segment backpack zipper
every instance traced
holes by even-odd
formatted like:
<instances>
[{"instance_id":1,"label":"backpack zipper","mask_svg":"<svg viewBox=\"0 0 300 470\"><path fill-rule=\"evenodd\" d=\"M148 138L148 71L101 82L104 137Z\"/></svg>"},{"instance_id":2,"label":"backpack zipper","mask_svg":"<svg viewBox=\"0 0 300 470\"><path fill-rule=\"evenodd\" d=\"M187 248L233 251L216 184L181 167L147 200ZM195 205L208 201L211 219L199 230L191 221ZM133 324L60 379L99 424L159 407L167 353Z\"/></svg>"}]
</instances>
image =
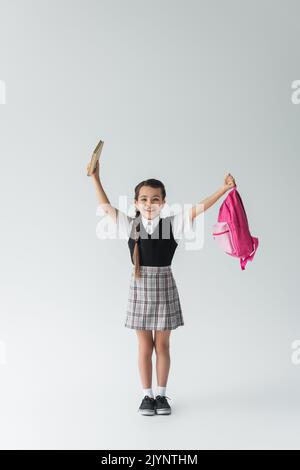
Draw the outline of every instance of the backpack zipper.
<instances>
[{"instance_id":1,"label":"backpack zipper","mask_svg":"<svg viewBox=\"0 0 300 470\"><path fill-rule=\"evenodd\" d=\"M212 234L214 235L219 235L229 232L229 230L224 230L226 231L215 233Z\"/></svg>"}]
</instances>

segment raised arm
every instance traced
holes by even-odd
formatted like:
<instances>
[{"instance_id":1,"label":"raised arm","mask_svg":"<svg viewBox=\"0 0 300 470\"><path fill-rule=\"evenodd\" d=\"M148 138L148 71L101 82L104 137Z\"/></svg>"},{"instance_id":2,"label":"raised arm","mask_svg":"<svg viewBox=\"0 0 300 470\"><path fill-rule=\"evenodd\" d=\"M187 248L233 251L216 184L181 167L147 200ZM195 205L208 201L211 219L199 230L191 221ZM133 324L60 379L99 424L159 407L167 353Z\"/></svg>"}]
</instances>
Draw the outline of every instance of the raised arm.
<instances>
[{"instance_id":1,"label":"raised arm","mask_svg":"<svg viewBox=\"0 0 300 470\"><path fill-rule=\"evenodd\" d=\"M109 200L104 190L100 180L99 169L99 160L98 160L94 171L91 176L90 176L93 182L95 188L96 194L98 200L100 205L107 214L112 217L115 223L117 219L117 209L111 205ZM88 163L87 167L87 171L88 171L89 165Z\"/></svg>"},{"instance_id":2,"label":"raised arm","mask_svg":"<svg viewBox=\"0 0 300 470\"><path fill-rule=\"evenodd\" d=\"M229 173L224 176L224 183L216 192L204 199L200 202L198 203L190 209L190 217L192 221L201 213L208 209L210 207L222 196L230 189L231 189L236 186L235 180L233 176Z\"/></svg>"}]
</instances>

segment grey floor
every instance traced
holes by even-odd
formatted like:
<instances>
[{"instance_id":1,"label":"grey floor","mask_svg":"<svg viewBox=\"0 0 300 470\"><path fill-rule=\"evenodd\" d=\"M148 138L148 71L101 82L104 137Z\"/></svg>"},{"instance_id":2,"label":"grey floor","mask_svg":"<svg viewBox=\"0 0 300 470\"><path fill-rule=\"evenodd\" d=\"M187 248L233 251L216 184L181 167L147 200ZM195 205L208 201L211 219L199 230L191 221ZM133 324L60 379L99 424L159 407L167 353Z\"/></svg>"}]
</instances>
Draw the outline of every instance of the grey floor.
<instances>
[{"instance_id":1,"label":"grey floor","mask_svg":"<svg viewBox=\"0 0 300 470\"><path fill-rule=\"evenodd\" d=\"M125 374L121 374L119 382L108 373L107 380L99 381L99 375L92 376L91 369L84 375L82 366L70 381L70 371L57 370L58 377L46 377L46 372L39 377L28 376L24 370L7 371L2 374L0 411L1 409L0 441L2 449L184 449L279 449L300 448L299 441L300 414L299 399L298 395L277 384L254 390L236 387L231 389L220 386L214 390L192 381L186 385L169 386L167 395L171 398L172 415L166 416L141 416L137 411L142 395L137 385L130 384Z\"/></svg>"}]
</instances>

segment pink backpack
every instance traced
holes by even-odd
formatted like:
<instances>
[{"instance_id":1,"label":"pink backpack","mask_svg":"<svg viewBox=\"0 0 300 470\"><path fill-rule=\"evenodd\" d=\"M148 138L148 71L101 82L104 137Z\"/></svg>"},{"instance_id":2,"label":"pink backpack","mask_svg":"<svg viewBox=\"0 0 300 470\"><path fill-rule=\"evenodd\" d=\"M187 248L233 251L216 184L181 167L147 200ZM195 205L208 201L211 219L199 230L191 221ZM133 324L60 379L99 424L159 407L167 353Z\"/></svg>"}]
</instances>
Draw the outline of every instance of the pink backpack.
<instances>
[{"instance_id":1,"label":"pink backpack","mask_svg":"<svg viewBox=\"0 0 300 470\"><path fill-rule=\"evenodd\" d=\"M231 256L240 258L240 266L243 271L248 261L252 261L256 252L258 245L258 238L251 236L249 229L248 220L241 197L235 186L228 194L226 198L221 205L219 210L218 221L213 227L212 235L214 239L223 251Z\"/></svg>"}]
</instances>

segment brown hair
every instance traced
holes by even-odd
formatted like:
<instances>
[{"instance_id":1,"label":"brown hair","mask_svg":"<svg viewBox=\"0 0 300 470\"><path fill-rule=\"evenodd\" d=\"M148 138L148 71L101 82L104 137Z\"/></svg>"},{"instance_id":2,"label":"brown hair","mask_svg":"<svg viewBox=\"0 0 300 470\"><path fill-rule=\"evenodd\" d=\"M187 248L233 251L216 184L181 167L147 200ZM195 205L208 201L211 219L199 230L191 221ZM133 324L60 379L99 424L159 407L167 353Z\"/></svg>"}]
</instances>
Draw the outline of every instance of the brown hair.
<instances>
[{"instance_id":1,"label":"brown hair","mask_svg":"<svg viewBox=\"0 0 300 470\"><path fill-rule=\"evenodd\" d=\"M160 181L156 179L152 178L143 181L138 184L135 188L135 201L138 201L139 193L142 186L148 186L154 188L161 188L161 193L163 201L166 196L166 192L164 184ZM138 240L140 236L140 222L136 224L134 220L135 230L135 242L133 254L133 259L135 267L135 278L140 277L140 258L138 246ZM136 208L135 218L139 217L140 211Z\"/></svg>"}]
</instances>

